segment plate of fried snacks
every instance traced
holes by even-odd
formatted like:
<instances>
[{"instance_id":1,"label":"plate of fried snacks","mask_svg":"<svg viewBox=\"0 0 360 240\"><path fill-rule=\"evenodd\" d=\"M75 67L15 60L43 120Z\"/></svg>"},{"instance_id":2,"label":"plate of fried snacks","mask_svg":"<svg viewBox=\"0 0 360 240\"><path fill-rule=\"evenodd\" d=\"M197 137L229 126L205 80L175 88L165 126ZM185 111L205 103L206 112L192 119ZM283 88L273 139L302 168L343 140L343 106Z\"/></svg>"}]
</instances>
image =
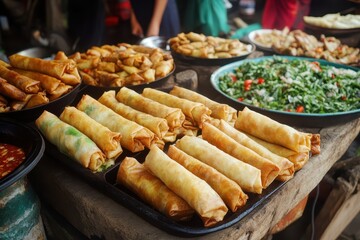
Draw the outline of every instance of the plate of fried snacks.
<instances>
[{"instance_id":1,"label":"plate of fried snacks","mask_svg":"<svg viewBox=\"0 0 360 240\"><path fill-rule=\"evenodd\" d=\"M255 45L250 43L244 43L236 39L227 39L219 37L207 36L206 35L192 32L187 33L179 33L176 37L170 38L168 42L170 46L171 52L175 58L188 63L200 65L220 65L239 60L244 58L251 53L255 51Z\"/></svg>"},{"instance_id":2,"label":"plate of fried snacks","mask_svg":"<svg viewBox=\"0 0 360 240\"><path fill-rule=\"evenodd\" d=\"M242 107L246 106L284 123L296 126L307 127L324 127L339 124L360 117L360 72L358 68L333 63L318 59L297 57L277 56L272 56L240 61L222 67L215 71L211 77L211 82L214 88L220 93L233 101L235 106Z\"/></svg>"},{"instance_id":3,"label":"plate of fried snacks","mask_svg":"<svg viewBox=\"0 0 360 240\"><path fill-rule=\"evenodd\" d=\"M248 37L250 41L256 45L256 47L262 50L273 52L272 47L273 43L280 37L284 34L284 32L279 30L273 29L259 29L253 31L249 33Z\"/></svg>"},{"instance_id":4,"label":"plate of fried snacks","mask_svg":"<svg viewBox=\"0 0 360 240\"><path fill-rule=\"evenodd\" d=\"M74 61L68 58L63 52L58 52L59 59L53 60L48 60L15 54L9 56L9 63L1 61L0 64L0 117L15 118L22 121L31 121L35 119L46 109L58 112L63 107L71 103L78 93L81 83L81 78L77 69Z\"/></svg>"},{"instance_id":5,"label":"plate of fried snacks","mask_svg":"<svg viewBox=\"0 0 360 240\"><path fill-rule=\"evenodd\" d=\"M314 35L308 34L301 30L293 30L291 31L287 28L282 29L279 34L279 30L271 30L271 37L267 38L268 42L268 46L270 46L270 40L272 50L277 53L282 55L297 56L307 57L320 59L324 59L330 62L354 66L360 66L360 48L352 47L342 43L338 38L321 35L319 40Z\"/></svg>"},{"instance_id":6,"label":"plate of fried snacks","mask_svg":"<svg viewBox=\"0 0 360 240\"><path fill-rule=\"evenodd\" d=\"M339 13L331 13L320 17L310 16L305 16L303 17L304 21L307 26L312 26L325 29L329 29L341 31L350 31L359 32L360 30L360 15L350 14L342 15Z\"/></svg>"},{"instance_id":7,"label":"plate of fried snacks","mask_svg":"<svg viewBox=\"0 0 360 240\"><path fill-rule=\"evenodd\" d=\"M300 131L271 119L247 108L239 111L226 104L214 101L201 94L181 87L176 86L168 92L147 88L140 93L126 87L105 92L98 99L84 94L79 102L67 107L58 115L46 111L34 122L46 141L46 150L53 158L63 163L94 186L98 187L116 201L133 211L154 225L171 234L184 237L199 236L224 229L238 222L290 180L308 161L310 157L320 153L320 135Z\"/></svg>"},{"instance_id":8,"label":"plate of fried snacks","mask_svg":"<svg viewBox=\"0 0 360 240\"><path fill-rule=\"evenodd\" d=\"M143 88L149 86L153 87L163 83L175 70L175 66L174 61L170 53L159 48L155 48L139 45L133 45L125 43L120 43L116 45L93 46L84 53L77 52L68 57L75 61L83 83L86 87L87 92L108 90L112 89L115 90L125 86L132 88Z\"/></svg>"}]
</instances>

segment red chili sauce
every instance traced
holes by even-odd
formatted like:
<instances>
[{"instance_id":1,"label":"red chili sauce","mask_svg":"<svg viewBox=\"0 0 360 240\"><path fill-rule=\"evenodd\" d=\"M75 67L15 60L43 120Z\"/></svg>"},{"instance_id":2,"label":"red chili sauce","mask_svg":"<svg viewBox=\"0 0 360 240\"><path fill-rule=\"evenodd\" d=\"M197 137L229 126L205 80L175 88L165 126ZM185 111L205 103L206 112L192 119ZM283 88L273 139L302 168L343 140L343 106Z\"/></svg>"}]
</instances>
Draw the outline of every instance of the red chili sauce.
<instances>
[{"instance_id":1,"label":"red chili sauce","mask_svg":"<svg viewBox=\"0 0 360 240\"><path fill-rule=\"evenodd\" d=\"M17 167L25 160L25 153L23 149L19 147L9 144L4 143L0 143L0 179L4 177L14 170Z\"/></svg>"}]
</instances>

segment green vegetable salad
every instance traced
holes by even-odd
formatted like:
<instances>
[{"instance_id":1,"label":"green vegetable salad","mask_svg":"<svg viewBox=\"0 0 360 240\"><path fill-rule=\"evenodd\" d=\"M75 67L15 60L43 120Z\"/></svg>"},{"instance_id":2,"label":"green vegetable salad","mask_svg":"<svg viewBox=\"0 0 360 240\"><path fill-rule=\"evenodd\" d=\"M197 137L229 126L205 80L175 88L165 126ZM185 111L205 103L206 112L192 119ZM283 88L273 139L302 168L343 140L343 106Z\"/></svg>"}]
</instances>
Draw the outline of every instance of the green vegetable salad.
<instances>
[{"instance_id":1,"label":"green vegetable salad","mask_svg":"<svg viewBox=\"0 0 360 240\"><path fill-rule=\"evenodd\" d=\"M310 61L302 59L297 59L291 60L277 56L257 62L249 61L239 66L231 72L221 76L219 79L219 87L226 95L245 103L262 108L274 110L305 113L332 113L348 111L360 109L360 71L355 71L351 69L338 68L328 65L321 65L316 61Z\"/></svg>"}]
</instances>

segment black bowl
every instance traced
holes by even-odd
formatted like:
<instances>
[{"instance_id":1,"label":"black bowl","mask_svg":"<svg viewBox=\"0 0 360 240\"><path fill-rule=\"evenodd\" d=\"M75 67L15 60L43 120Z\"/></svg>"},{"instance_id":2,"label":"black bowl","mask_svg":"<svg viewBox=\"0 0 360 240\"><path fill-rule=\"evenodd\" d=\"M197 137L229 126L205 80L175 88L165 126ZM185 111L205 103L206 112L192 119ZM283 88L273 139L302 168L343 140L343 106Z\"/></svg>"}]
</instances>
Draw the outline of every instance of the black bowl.
<instances>
[{"instance_id":1,"label":"black bowl","mask_svg":"<svg viewBox=\"0 0 360 240\"><path fill-rule=\"evenodd\" d=\"M43 138L40 133L37 129L26 124L15 121L12 119L0 118L0 142L14 145L23 149L26 157L24 161L14 170L4 177L0 179L0 191L8 187L21 178L27 175L36 165L42 157L44 153L45 147L45 143Z\"/></svg>"},{"instance_id":2,"label":"black bowl","mask_svg":"<svg viewBox=\"0 0 360 240\"><path fill-rule=\"evenodd\" d=\"M57 115L59 115L62 111L65 106L69 105L73 102L79 91L81 84L76 85L71 91L60 97L46 104L44 104L30 108L26 109L19 110L0 113L0 117L8 118L28 123L35 121L42 113L45 110L49 111Z\"/></svg>"}]
</instances>

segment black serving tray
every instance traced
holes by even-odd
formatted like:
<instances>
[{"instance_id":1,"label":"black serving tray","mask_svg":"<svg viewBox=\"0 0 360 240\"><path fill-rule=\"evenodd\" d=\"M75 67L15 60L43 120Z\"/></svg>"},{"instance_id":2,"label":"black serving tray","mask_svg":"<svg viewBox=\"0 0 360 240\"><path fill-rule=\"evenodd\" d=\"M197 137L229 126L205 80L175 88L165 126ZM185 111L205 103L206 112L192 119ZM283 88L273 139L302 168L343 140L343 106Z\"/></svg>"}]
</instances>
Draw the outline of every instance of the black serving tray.
<instances>
[{"instance_id":1,"label":"black serving tray","mask_svg":"<svg viewBox=\"0 0 360 240\"><path fill-rule=\"evenodd\" d=\"M260 205L264 203L266 199L281 188L286 182L275 181L266 189L264 189L262 194L257 194L247 193L249 198L245 206L244 206L234 213L229 210L224 219L224 220L211 227L204 227L200 218L195 214L192 220L185 222L176 222L162 214L145 202L132 192L123 186L116 183L116 178L120 163L127 156L136 158L141 163L145 160L148 150L136 153L132 153L126 150L117 158L113 166L102 172L95 173L90 170L83 167L78 163L67 156L59 152L56 146L45 140L46 146L46 152L53 158L58 160L80 177L114 200L126 207L155 226L165 231L170 234L182 237L195 237L222 230L235 224L244 218L252 211Z\"/></svg>"}]
</instances>

